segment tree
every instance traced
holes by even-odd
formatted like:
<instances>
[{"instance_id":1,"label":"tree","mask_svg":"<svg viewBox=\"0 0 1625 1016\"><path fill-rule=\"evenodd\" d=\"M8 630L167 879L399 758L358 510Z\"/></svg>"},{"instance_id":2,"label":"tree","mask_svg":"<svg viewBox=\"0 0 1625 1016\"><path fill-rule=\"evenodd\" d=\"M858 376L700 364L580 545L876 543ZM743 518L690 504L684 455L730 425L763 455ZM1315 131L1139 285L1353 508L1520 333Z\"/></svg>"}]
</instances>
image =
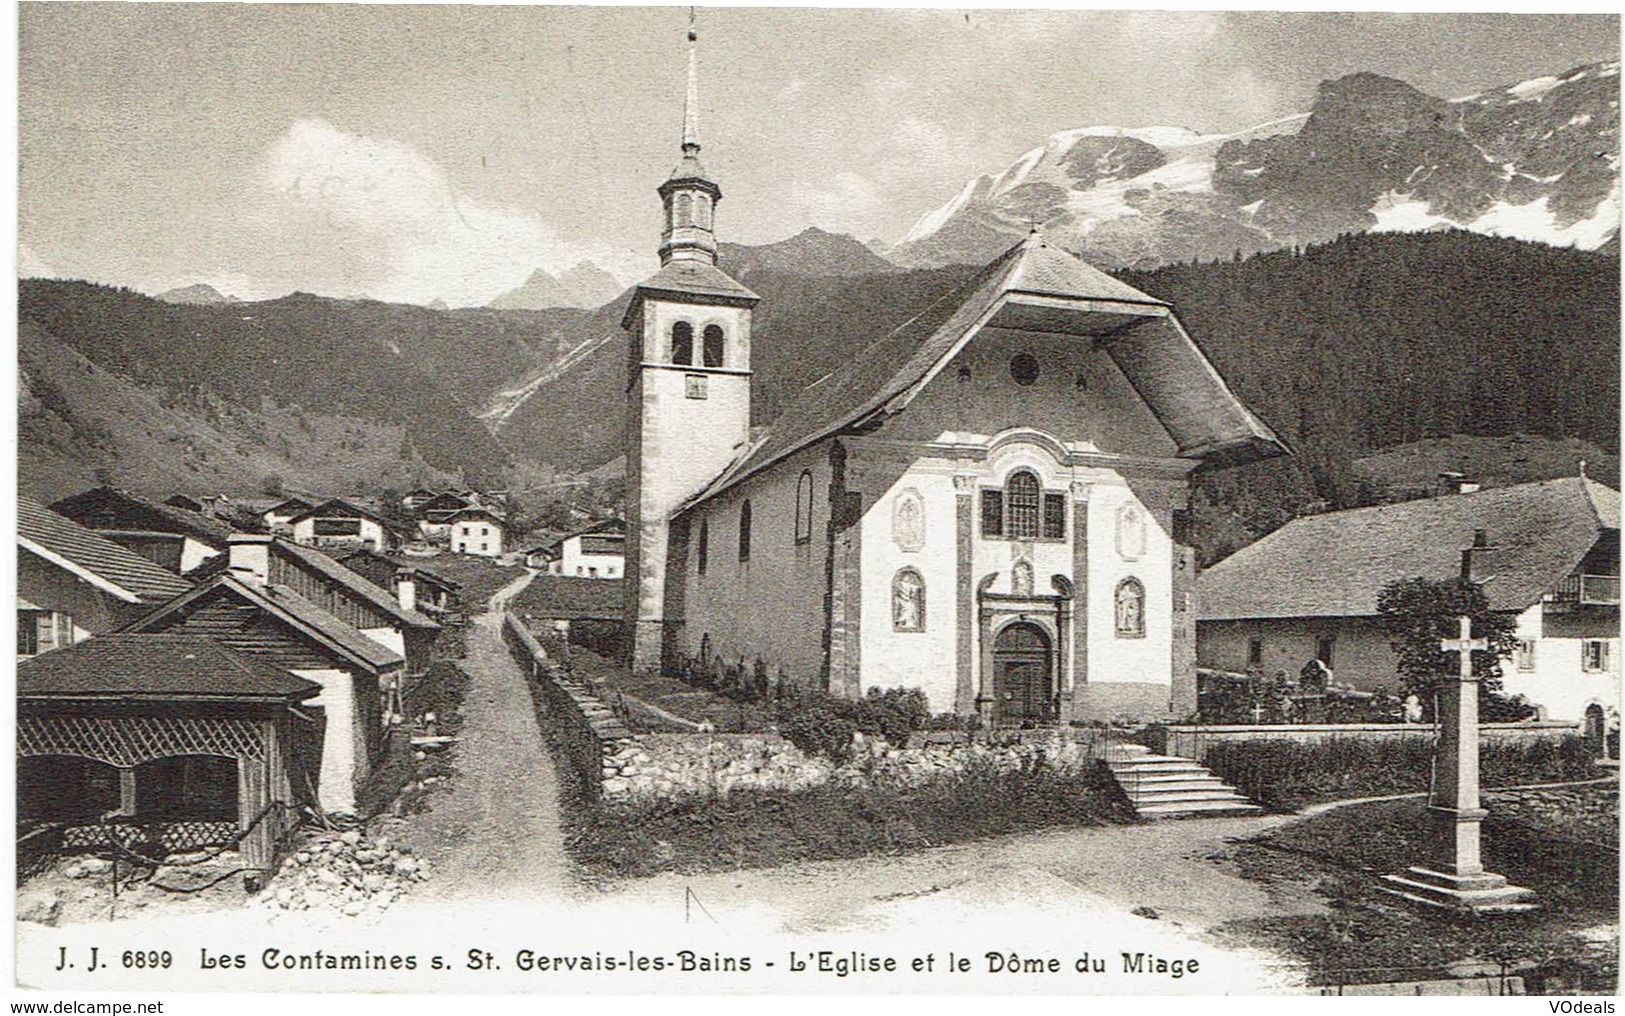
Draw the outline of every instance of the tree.
<instances>
[{"instance_id":1,"label":"tree","mask_svg":"<svg viewBox=\"0 0 1625 1016\"><path fill-rule=\"evenodd\" d=\"M1458 654L1440 650L1441 640L1459 638L1459 618L1464 615L1471 619L1473 637L1486 639L1489 649L1472 651L1473 672L1479 676L1480 699L1499 702L1501 661L1511 656L1517 645L1515 618L1492 610L1481 586L1456 579L1435 580L1418 577L1392 581L1379 592L1377 607L1384 628L1390 636L1405 694L1416 693L1430 710L1441 679L1458 672Z\"/></svg>"},{"instance_id":2,"label":"tree","mask_svg":"<svg viewBox=\"0 0 1625 1016\"><path fill-rule=\"evenodd\" d=\"M282 476L276 473L272 473L262 477L260 485L260 493L269 497L284 497L284 482Z\"/></svg>"}]
</instances>

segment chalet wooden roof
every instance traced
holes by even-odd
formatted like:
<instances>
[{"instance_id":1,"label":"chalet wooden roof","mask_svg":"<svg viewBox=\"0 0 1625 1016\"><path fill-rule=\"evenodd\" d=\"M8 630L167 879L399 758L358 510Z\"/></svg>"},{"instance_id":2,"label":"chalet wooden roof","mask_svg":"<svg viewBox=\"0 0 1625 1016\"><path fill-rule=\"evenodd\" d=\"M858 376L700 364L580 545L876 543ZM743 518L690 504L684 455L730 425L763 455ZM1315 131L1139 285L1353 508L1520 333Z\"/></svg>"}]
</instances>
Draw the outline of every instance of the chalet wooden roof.
<instances>
[{"instance_id":1,"label":"chalet wooden roof","mask_svg":"<svg viewBox=\"0 0 1625 1016\"><path fill-rule=\"evenodd\" d=\"M1196 582L1198 620L1213 620L1376 615L1378 592L1391 581L1415 577L1446 579L1460 575L1461 551L1473 544L1475 531L1483 530L1493 548L1478 560L1488 578L1483 585L1494 610L1520 611L1537 602L1576 567L1606 531L1619 532L1620 493L1586 478L1571 477L1299 518L1205 570Z\"/></svg>"},{"instance_id":2,"label":"chalet wooden roof","mask_svg":"<svg viewBox=\"0 0 1625 1016\"><path fill-rule=\"evenodd\" d=\"M1099 341L1179 447L1178 455L1217 464L1236 464L1285 453L1285 446L1269 427L1252 414L1229 389L1165 303L1129 287L1034 234L993 261L973 279L882 338L837 371L802 391L773 426L685 508L704 500L819 440L905 410L916 394L985 326L1077 336L1084 343Z\"/></svg>"},{"instance_id":3,"label":"chalet wooden roof","mask_svg":"<svg viewBox=\"0 0 1625 1016\"><path fill-rule=\"evenodd\" d=\"M317 572L341 594L356 598L409 627L433 630L441 626L417 610L405 610L388 591L318 550L281 539L272 539L271 552L294 560Z\"/></svg>"},{"instance_id":4,"label":"chalet wooden roof","mask_svg":"<svg viewBox=\"0 0 1625 1016\"><path fill-rule=\"evenodd\" d=\"M148 633L166 631L181 622L192 605L211 595L231 596L263 612L347 662L373 674L387 671L405 662L400 656L286 586L274 585L261 586L243 581L232 574L223 574L186 592L124 628L125 633ZM219 635L221 639L229 642L229 636Z\"/></svg>"},{"instance_id":5,"label":"chalet wooden roof","mask_svg":"<svg viewBox=\"0 0 1625 1016\"><path fill-rule=\"evenodd\" d=\"M190 583L151 561L25 496L18 495L18 545L81 579L126 603L160 603L191 588Z\"/></svg>"},{"instance_id":6,"label":"chalet wooden roof","mask_svg":"<svg viewBox=\"0 0 1625 1016\"><path fill-rule=\"evenodd\" d=\"M108 634L20 662L16 672L19 700L49 700L270 701L295 702L319 695L321 686L242 652L235 651L206 636L187 634Z\"/></svg>"},{"instance_id":7,"label":"chalet wooden roof","mask_svg":"<svg viewBox=\"0 0 1625 1016\"><path fill-rule=\"evenodd\" d=\"M474 503L468 498L452 492L442 492L416 505L415 510L421 512L453 512L470 506Z\"/></svg>"},{"instance_id":8,"label":"chalet wooden roof","mask_svg":"<svg viewBox=\"0 0 1625 1016\"><path fill-rule=\"evenodd\" d=\"M455 592L461 588L461 584L411 560L398 560L366 547L359 547L337 556L336 561L377 585L379 581L371 576L389 574L404 570L412 572L420 582L441 588L448 592Z\"/></svg>"},{"instance_id":9,"label":"chalet wooden roof","mask_svg":"<svg viewBox=\"0 0 1625 1016\"><path fill-rule=\"evenodd\" d=\"M506 526L506 521L503 515L491 508L481 505L472 505L452 513L447 517L446 521L450 522L465 518L483 517L495 522L502 526Z\"/></svg>"},{"instance_id":10,"label":"chalet wooden roof","mask_svg":"<svg viewBox=\"0 0 1625 1016\"><path fill-rule=\"evenodd\" d=\"M224 523L195 512L175 507L119 488L100 486L63 498L49 506L56 512L92 529L117 529L157 531L181 533L216 549L224 550L232 528Z\"/></svg>"},{"instance_id":11,"label":"chalet wooden roof","mask_svg":"<svg viewBox=\"0 0 1625 1016\"><path fill-rule=\"evenodd\" d=\"M385 520L375 512L359 506L350 501L339 498L331 498L298 513L290 519L290 523L296 523L314 517L337 518L363 518L385 525Z\"/></svg>"},{"instance_id":12,"label":"chalet wooden roof","mask_svg":"<svg viewBox=\"0 0 1625 1016\"><path fill-rule=\"evenodd\" d=\"M590 535L601 535L611 538L619 537L624 538L626 525L623 519L611 518L593 523L585 527L552 538L530 548L524 553L531 553L559 548L565 542L573 538Z\"/></svg>"},{"instance_id":13,"label":"chalet wooden roof","mask_svg":"<svg viewBox=\"0 0 1625 1016\"><path fill-rule=\"evenodd\" d=\"M259 514L263 516L268 514L289 512L296 513L315 507L315 503L297 496L291 496L260 510Z\"/></svg>"}]
</instances>

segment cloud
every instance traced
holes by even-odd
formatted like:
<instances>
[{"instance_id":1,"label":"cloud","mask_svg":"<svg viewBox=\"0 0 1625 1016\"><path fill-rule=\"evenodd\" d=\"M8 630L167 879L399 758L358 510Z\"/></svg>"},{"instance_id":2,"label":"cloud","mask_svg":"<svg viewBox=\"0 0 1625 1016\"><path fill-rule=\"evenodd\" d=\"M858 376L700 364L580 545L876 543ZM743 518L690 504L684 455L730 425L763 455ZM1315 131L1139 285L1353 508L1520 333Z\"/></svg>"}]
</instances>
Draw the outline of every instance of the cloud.
<instances>
[{"instance_id":1,"label":"cloud","mask_svg":"<svg viewBox=\"0 0 1625 1016\"><path fill-rule=\"evenodd\" d=\"M296 121L265 153L246 217L247 232L261 238L275 273L301 289L319 287L333 295L365 295L392 301L426 302L438 297L453 305L478 304L520 283L538 266L557 272L574 264L580 254L543 222L521 211L487 206L456 190L444 168L407 144L353 135L317 118Z\"/></svg>"},{"instance_id":2,"label":"cloud","mask_svg":"<svg viewBox=\"0 0 1625 1016\"><path fill-rule=\"evenodd\" d=\"M18 251L18 278L57 278L61 275L56 268L42 258L26 244L19 244Z\"/></svg>"}]
</instances>

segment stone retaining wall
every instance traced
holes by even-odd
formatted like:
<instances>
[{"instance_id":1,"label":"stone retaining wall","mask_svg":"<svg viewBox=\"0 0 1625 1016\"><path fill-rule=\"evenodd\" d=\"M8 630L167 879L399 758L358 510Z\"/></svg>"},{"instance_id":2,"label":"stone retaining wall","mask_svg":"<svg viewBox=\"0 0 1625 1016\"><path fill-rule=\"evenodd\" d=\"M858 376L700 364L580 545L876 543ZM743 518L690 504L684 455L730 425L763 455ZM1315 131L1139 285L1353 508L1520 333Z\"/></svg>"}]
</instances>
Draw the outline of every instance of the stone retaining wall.
<instances>
[{"instance_id":1,"label":"stone retaining wall","mask_svg":"<svg viewBox=\"0 0 1625 1016\"><path fill-rule=\"evenodd\" d=\"M1200 760L1211 746L1222 741L1268 740L1286 740L1310 744L1345 738L1381 740L1394 739L1420 739L1432 742L1438 729L1432 724L1366 724L1167 725L1166 754ZM1544 739L1558 739L1579 733L1579 723L1560 721L1528 721L1516 723L1493 723L1480 725L1481 743L1508 743Z\"/></svg>"},{"instance_id":2,"label":"stone retaining wall","mask_svg":"<svg viewBox=\"0 0 1625 1016\"><path fill-rule=\"evenodd\" d=\"M501 634L517 662L524 668L543 715L585 797L611 806L682 798L723 796L735 790L801 791L831 783L912 786L935 779L950 778L981 764L1005 772L1044 764L1065 772L1099 765L1089 746L1058 731L1025 734L1003 743L927 743L904 749L892 749L884 740L859 737L852 761L839 767L822 758L806 754L776 734L668 733L634 734L599 697L574 682L517 617L505 615Z\"/></svg>"},{"instance_id":3,"label":"stone retaining wall","mask_svg":"<svg viewBox=\"0 0 1625 1016\"><path fill-rule=\"evenodd\" d=\"M563 667L551 657L517 617L510 613L503 616L502 637L516 661L525 671L536 698L537 709L546 716L571 769L570 775L588 799L596 799L601 795L605 769L605 759L615 755L634 736L609 707L589 691L569 679Z\"/></svg>"}]
</instances>

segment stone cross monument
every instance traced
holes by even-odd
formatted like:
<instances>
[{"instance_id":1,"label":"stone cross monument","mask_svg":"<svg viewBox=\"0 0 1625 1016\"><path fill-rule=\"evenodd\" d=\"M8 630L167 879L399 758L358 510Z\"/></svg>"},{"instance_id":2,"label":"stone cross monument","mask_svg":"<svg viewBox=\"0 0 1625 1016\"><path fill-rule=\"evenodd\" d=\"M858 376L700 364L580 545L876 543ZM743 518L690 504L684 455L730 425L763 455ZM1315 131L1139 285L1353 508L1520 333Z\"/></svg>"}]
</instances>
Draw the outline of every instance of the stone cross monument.
<instances>
[{"instance_id":1,"label":"stone cross monument","mask_svg":"<svg viewBox=\"0 0 1625 1016\"><path fill-rule=\"evenodd\" d=\"M1532 890L1511 885L1504 876L1485 871L1481 858L1481 823L1488 813L1480 804L1480 785L1478 705L1479 677L1473 671L1472 652L1490 648L1487 639L1473 637L1471 618L1461 616L1458 638L1441 640L1441 651L1459 653L1458 676L1442 680L1438 701L1439 738L1436 751L1437 780L1428 807L1437 829L1429 859L1400 873L1383 876L1385 890L1426 905L1469 912L1507 912L1534 908ZM1478 533L1473 546L1463 552L1462 581L1472 583L1472 554L1490 549L1482 533Z\"/></svg>"}]
</instances>

